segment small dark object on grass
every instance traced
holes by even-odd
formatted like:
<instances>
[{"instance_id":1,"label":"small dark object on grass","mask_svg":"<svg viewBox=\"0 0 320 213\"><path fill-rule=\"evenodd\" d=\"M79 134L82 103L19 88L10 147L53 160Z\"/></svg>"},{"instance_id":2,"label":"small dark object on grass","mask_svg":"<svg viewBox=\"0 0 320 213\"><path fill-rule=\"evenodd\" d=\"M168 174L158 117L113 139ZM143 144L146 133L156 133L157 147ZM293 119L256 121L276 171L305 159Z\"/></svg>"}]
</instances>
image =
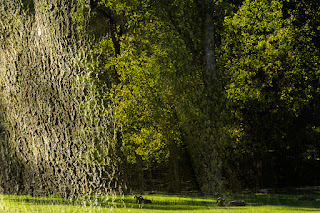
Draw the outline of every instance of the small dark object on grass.
<instances>
[{"instance_id":1,"label":"small dark object on grass","mask_svg":"<svg viewBox=\"0 0 320 213\"><path fill-rule=\"evenodd\" d=\"M228 206L246 206L246 202L242 200L235 200L237 201L232 201L228 203Z\"/></svg>"},{"instance_id":2,"label":"small dark object on grass","mask_svg":"<svg viewBox=\"0 0 320 213\"><path fill-rule=\"evenodd\" d=\"M225 203L225 199L224 199L220 197L217 199L217 206L226 206Z\"/></svg>"},{"instance_id":3,"label":"small dark object on grass","mask_svg":"<svg viewBox=\"0 0 320 213\"><path fill-rule=\"evenodd\" d=\"M298 200L305 201L315 201L315 198L309 197L299 197Z\"/></svg>"},{"instance_id":4,"label":"small dark object on grass","mask_svg":"<svg viewBox=\"0 0 320 213\"><path fill-rule=\"evenodd\" d=\"M152 201L151 200L145 199L141 196L135 196L135 200L136 199L138 204L146 204L150 203L151 205Z\"/></svg>"}]
</instances>

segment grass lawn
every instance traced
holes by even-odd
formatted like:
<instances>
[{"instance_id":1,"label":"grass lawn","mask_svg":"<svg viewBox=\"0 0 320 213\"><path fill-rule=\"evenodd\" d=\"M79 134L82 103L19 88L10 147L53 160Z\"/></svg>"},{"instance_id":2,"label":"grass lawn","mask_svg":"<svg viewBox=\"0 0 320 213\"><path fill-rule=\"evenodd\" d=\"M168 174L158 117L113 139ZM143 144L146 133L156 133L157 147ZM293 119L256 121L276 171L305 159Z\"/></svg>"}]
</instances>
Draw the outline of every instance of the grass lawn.
<instances>
[{"instance_id":1,"label":"grass lawn","mask_svg":"<svg viewBox=\"0 0 320 213\"><path fill-rule=\"evenodd\" d=\"M40 197L9 195L0 195L0 212L10 213L25 212L75 212L113 212L120 213L129 212L134 213L169 212L182 213L186 212L199 213L203 212L226 213L250 213L263 212L268 213L277 212L290 213L297 212L320 213L320 193L306 194L258 194L242 195L226 196L226 202L237 199L241 199L247 201L247 206L241 207L216 207L216 197L177 196L175 195L145 195L144 198L152 200L152 204L139 205L135 203L133 196L125 196L124 199L117 199L113 202L108 201L108 197L100 197L97 199L76 200L72 201L56 197ZM302 196L314 197L317 201L301 201L297 199Z\"/></svg>"}]
</instances>

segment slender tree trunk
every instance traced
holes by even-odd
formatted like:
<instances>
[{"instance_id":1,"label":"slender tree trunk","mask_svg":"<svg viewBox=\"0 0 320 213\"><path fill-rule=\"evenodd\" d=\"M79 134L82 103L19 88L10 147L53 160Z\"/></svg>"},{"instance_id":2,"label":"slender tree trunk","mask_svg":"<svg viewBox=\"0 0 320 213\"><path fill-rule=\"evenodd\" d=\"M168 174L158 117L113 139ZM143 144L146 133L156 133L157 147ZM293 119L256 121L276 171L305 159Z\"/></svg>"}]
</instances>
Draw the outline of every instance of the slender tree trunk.
<instances>
[{"instance_id":1,"label":"slender tree trunk","mask_svg":"<svg viewBox=\"0 0 320 213\"><path fill-rule=\"evenodd\" d=\"M217 69L216 63L215 50L214 29L214 25L213 16L211 13L207 13L205 18L204 29L204 54L205 66L206 74L205 76L207 81L207 85L208 87L212 87L212 83L214 79L216 76L216 67Z\"/></svg>"},{"instance_id":2,"label":"slender tree trunk","mask_svg":"<svg viewBox=\"0 0 320 213\"><path fill-rule=\"evenodd\" d=\"M169 144L170 154L169 160L170 164L171 175L170 173L171 178L171 182L169 186L169 190L173 192L180 192L181 188L180 178L179 171L179 162L178 158L179 152L178 154L178 149L177 145L173 142Z\"/></svg>"}]
</instances>

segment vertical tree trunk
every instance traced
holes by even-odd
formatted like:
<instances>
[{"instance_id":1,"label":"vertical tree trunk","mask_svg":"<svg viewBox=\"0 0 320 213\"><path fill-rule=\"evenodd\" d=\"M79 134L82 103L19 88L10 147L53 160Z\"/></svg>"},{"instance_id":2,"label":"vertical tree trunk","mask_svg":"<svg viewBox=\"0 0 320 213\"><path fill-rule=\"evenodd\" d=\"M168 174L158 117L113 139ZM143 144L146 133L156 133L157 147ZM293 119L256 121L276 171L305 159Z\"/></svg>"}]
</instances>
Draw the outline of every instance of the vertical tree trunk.
<instances>
[{"instance_id":1,"label":"vertical tree trunk","mask_svg":"<svg viewBox=\"0 0 320 213\"><path fill-rule=\"evenodd\" d=\"M220 140L219 131L220 113L218 97L219 97L219 88L217 80L217 70L215 46L215 33L214 12L215 6L213 1L209 0L205 1L197 1L199 13L201 17L203 37L203 47L202 51L203 63L203 75L204 87L203 94L201 97L201 106L202 112L201 126L199 129L199 143L195 144L197 152L193 154L195 158L202 156L201 162L197 159L198 163L197 174L197 178L202 192L206 194L220 194L222 191L222 184L220 166L220 161L217 149L218 149L218 144Z\"/></svg>"},{"instance_id":2,"label":"vertical tree trunk","mask_svg":"<svg viewBox=\"0 0 320 213\"><path fill-rule=\"evenodd\" d=\"M213 16L209 11L206 15L205 19L204 28L204 55L205 65L207 85L208 87L212 87L212 85L213 81L216 76L216 63L215 50L214 31L214 27Z\"/></svg>"},{"instance_id":3,"label":"vertical tree trunk","mask_svg":"<svg viewBox=\"0 0 320 213\"><path fill-rule=\"evenodd\" d=\"M173 142L171 142L169 146L170 153L170 157L169 158L171 174L170 173L171 179L169 186L169 190L172 192L179 192L181 191L181 187L179 171L179 163L178 156L179 156L177 144Z\"/></svg>"}]
</instances>

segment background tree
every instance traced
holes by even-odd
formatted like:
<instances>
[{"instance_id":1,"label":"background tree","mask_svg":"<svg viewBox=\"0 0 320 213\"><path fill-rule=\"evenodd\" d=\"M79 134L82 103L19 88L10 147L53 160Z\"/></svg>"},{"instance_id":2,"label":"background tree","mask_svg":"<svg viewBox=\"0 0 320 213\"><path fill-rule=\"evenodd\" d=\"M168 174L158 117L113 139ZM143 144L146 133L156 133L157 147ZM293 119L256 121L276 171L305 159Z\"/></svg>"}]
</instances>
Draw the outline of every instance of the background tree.
<instances>
[{"instance_id":1,"label":"background tree","mask_svg":"<svg viewBox=\"0 0 320 213\"><path fill-rule=\"evenodd\" d=\"M114 94L117 104L118 126L121 130L122 146L128 161L136 162L136 157L141 158L143 166L148 167L147 158L161 155L160 159L167 159L173 170L172 174L179 175L177 163L179 157L175 152L185 146L185 156L190 155L199 182L205 192L212 193L220 187L219 164L216 149L219 139L219 122L222 106L218 100L222 89L216 67L215 36L219 42L219 36L215 35L215 30L222 21L220 14L224 14L225 9L229 9L229 3L220 1L215 2L207 1L203 2L177 1L162 2L146 1L112 1L108 2L98 1L89 1L94 21L102 15L109 24L109 28L103 39L96 43L100 46L115 48L115 56L100 60L102 67L114 69L119 77L115 85ZM178 175L173 180L173 185L178 186ZM97 79L103 79L103 72L97 75ZM112 30L111 23L116 23L116 30ZM117 32L116 36L111 32Z\"/></svg>"},{"instance_id":2,"label":"background tree","mask_svg":"<svg viewBox=\"0 0 320 213\"><path fill-rule=\"evenodd\" d=\"M223 60L227 75L228 86L226 88L229 109L232 113L233 118L227 127L233 142L227 145L227 149L225 153L233 155L233 159L229 158L229 166L237 169L227 170L227 175L235 177L257 186L280 186L307 183L297 172L307 164L315 166L309 155L309 161L304 157L310 152L317 153L318 149L313 140L318 137L317 128L314 121L318 119L318 110L312 101L318 99L318 92L313 86L319 79L317 62L319 58L317 47L311 42L312 31L307 23L299 27L295 26L296 17L291 9L287 18L283 16L283 7L280 1L245 1L239 11L231 18L225 19L225 32L223 42Z\"/></svg>"}]
</instances>

